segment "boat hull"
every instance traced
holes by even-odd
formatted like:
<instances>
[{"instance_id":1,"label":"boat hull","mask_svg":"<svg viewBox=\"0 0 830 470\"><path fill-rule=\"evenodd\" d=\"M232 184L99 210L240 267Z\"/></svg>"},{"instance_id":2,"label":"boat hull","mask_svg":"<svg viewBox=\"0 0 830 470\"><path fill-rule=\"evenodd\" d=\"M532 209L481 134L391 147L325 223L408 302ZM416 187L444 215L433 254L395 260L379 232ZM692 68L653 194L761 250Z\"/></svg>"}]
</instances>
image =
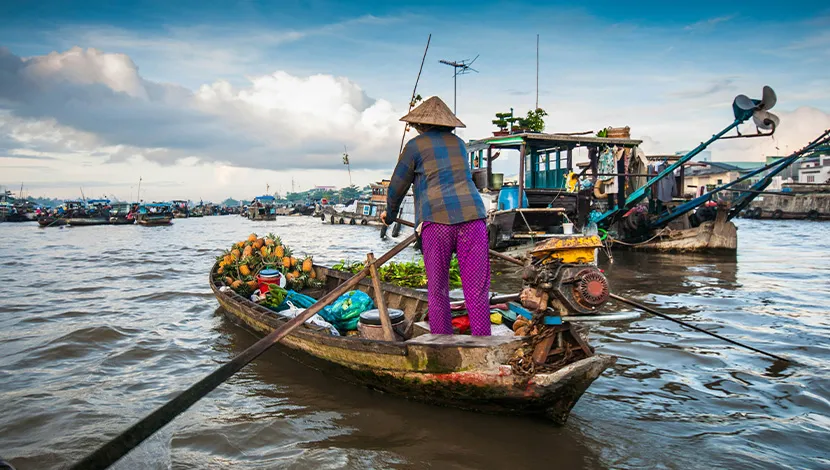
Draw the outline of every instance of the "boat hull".
<instances>
[{"instance_id":1,"label":"boat hull","mask_svg":"<svg viewBox=\"0 0 830 470\"><path fill-rule=\"evenodd\" d=\"M84 226L105 225L109 224L109 218L69 218L66 223L70 226Z\"/></svg>"},{"instance_id":2,"label":"boat hull","mask_svg":"<svg viewBox=\"0 0 830 470\"><path fill-rule=\"evenodd\" d=\"M726 211L719 211L717 218L712 221L703 222L697 227L679 230L660 230L649 240L639 243L622 243L618 241L614 241L614 247L642 251L676 252L681 253L706 252L719 252L728 253L737 251L737 227L730 221L726 220Z\"/></svg>"},{"instance_id":3,"label":"boat hull","mask_svg":"<svg viewBox=\"0 0 830 470\"><path fill-rule=\"evenodd\" d=\"M138 219L137 223L144 226L160 226L171 225L173 218L171 217L166 217L164 218L144 218Z\"/></svg>"},{"instance_id":4,"label":"boat hull","mask_svg":"<svg viewBox=\"0 0 830 470\"><path fill-rule=\"evenodd\" d=\"M42 217L38 219L38 223L40 227L44 227L62 226L67 224L66 219L62 218L46 217Z\"/></svg>"},{"instance_id":5,"label":"boat hull","mask_svg":"<svg viewBox=\"0 0 830 470\"><path fill-rule=\"evenodd\" d=\"M594 380L616 361L614 357L598 354L579 360L553 372L524 376L515 374L507 363L526 338L519 337L497 337L479 338L467 336L421 335L406 341L390 342L369 340L356 337L338 337L316 332L305 324L284 338L281 345L292 356L304 362L309 360L331 366L339 377L349 382L410 399L481 412L544 416L557 425L564 424L573 406ZM220 292L218 286L211 281L212 288L226 317L263 337L285 322L270 311L232 292ZM390 307L403 309L411 321L425 312L426 299L422 292L386 285L383 291ZM316 268L322 279L331 271L324 268ZM367 292L371 291L367 282L358 287Z\"/></svg>"}]
</instances>

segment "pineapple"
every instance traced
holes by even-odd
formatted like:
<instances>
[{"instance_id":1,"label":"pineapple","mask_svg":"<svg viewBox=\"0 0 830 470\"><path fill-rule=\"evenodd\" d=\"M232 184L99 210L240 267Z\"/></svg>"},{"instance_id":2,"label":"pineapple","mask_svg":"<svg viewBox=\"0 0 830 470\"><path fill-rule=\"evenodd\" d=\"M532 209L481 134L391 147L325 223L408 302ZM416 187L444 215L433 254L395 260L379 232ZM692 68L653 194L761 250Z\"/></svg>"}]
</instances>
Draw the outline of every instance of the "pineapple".
<instances>
[{"instance_id":1,"label":"pineapple","mask_svg":"<svg viewBox=\"0 0 830 470\"><path fill-rule=\"evenodd\" d=\"M251 272L249 267L245 264L243 264L239 267L239 271L241 275L245 276L249 276Z\"/></svg>"},{"instance_id":2,"label":"pineapple","mask_svg":"<svg viewBox=\"0 0 830 470\"><path fill-rule=\"evenodd\" d=\"M258 288L258 284L257 281L253 280L251 280L246 283L248 287L252 290L256 290Z\"/></svg>"},{"instance_id":3,"label":"pineapple","mask_svg":"<svg viewBox=\"0 0 830 470\"><path fill-rule=\"evenodd\" d=\"M243 285L243 281L241 280L237 280L233 282L231 286L234 290L238 289Z\"/></svg>"},{"instance_id":4,"label":"pineapple","mask_svg":"<svg viewBox=\"0 0 830 470\"><path fill-rule=\"evenodd\" d=\"M312 271L313 265L312 259L311 257L307 257L304 261L303 259L302 267L302 271L307 273L311 271Z\"/></svg>"},{"instance_id":5,"label":"pineapple","mask_svg":"<svg viewBox=\"0 0 830 470\"><path fill-rule=\"evenodd\" d=\"M260 249L260 253L263 258L267 258L270 253L269 250L267 246L262 246Z\"/></svg>"},{"instance_id":6,"label":"pineapple","mask_svg":"<svg viewBox=\"0 0 830 470\"><path fill-rule=\"evenodd\" d=\"M257 235L254 233L253 233L248 236L247 241L252 242L256 241L257 239Z\"/></svg>"},{"instance_id":7,"label":"pineapple","mask_svg":"<svg viewBox=\"0 0 830 470\"><path fill-rule=\"evenodd\" d=\"M289 257L285 257L283 258L282 259L283 267L287 269L291 268L291 258Z\"/></svg>"},{"instance_id":8,"label":"pineapple","mask_svg":"<svg viewBox=\"0 0 830 470\"><path fill-rule=\"evenodd\" d=\"M283 246L278 244L274 250L274 254L279 258L283 258L285 255L285 250Z\"/></svg>"},{"instance_id":9,"label":"pineapple","mask_svg":"<svg viewBox=\"0 0 830 470\"><path fill-rule=\"evenodd\" d=\"M253 244L254 249L258 250L262 248L263 247L265 242L264 241L262 238L258 238Z\"/></svg>"}]
</instances>

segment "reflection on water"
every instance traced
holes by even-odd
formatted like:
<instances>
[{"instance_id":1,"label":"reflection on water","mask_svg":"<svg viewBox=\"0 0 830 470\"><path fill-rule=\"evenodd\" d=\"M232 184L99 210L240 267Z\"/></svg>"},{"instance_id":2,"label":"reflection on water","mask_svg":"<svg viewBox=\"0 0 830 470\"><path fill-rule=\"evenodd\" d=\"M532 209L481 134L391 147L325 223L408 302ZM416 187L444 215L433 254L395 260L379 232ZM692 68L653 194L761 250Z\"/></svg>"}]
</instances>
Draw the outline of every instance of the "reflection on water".
<instances>
[{"instance_id":1,"label":"reflection on water","mask_svg":"<svg viewBox=\"0 0 830 470\"><path fill-rule=\"evenodd\" d=\"M716 257L615 252L613 263L602 261L613 290L705 328L797 361L798 366L772 361L661 319L650 317L591 326L591 339L598 350L621 358L582 398L564 429L534 419L482 415L410 402L339 382L272 349L131 454L119 468L360 468L550 468L653 468L826 468L830 463L825 444L830 434L827 360L830 242L820 234L821 223L740 221L738 256ZM274 222L253 222L229 216L178 220L170 227L86 227L43 230L29 224L0 224L0 282L5 294L0 300L0 453L19 468L58 468L75 461L255 341L255 337L224 319L207 286L207 272L217 251L251 232L278 232L297 252L314 254L318 263L362 258L367 250L384 253L396 240L380 241L375 228L325 225L311 218L281 218ZM501 292L515 289L514 267L495 264L494 287Z\"/></svg>"}]
</instances>

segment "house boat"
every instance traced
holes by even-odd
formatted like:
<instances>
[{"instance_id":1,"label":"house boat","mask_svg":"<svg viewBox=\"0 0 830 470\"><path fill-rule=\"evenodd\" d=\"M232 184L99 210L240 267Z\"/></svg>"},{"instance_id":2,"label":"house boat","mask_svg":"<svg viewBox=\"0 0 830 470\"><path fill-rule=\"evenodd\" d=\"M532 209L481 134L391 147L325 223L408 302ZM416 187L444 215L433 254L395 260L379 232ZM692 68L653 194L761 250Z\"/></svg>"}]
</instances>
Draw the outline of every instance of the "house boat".
<instances>
[{"instance_id":1,"label":"house boat","mask_svg":"<svg viewBox=\"0 0 830 470\"><path fill-rule=\"evenodd\" d=\"M275 196L264 195L262 196L258 196L254 198L248 207L247 216L250 220L259 221L270 221L276 219Z\"/></svg>"},{"instance_id":2,"label":"house boat","mask_svg":"<svg viewBox=\"0 0 830 470\"><path fill-rule=\"evenodd\" d=\"M370 224L377 225L381 224L380 219L380 215L386 208L386 203L388 188L391 180L382 180L381 182L370 184L371 194L368 199L359 199L353 202L350 206L337 208L336 206L328 204L319 204L314 214L315 217L320 217L323 222L327 222L331 224L369 225Z\"/></svg>"},{"instance_id":3,"label":"house boat","mask_svg":"<svg viewBox=\"0 0 830 470\"><path fill-rule=\"evenodd\" d=\"M172 206L168 203L144 203L139 205L138 209L135 215L136 223L146 226L153 226L170 225L174 217Z\"/></svg>"}]
</instances>

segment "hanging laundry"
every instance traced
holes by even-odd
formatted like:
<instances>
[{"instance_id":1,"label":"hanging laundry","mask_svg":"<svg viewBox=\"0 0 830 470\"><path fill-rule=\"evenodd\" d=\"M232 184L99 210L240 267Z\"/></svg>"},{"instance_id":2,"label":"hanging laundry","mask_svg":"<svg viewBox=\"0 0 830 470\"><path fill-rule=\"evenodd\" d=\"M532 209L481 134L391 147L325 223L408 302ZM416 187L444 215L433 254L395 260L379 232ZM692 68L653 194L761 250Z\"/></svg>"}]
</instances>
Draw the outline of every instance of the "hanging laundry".
<instances>
[{"instance_id":1,"label":"hanging laundry","mask_svg":"<svg viewBox=\"0 0 830 470\"><path fill-rule=\"evenodd\" d=\"M655 185L656 187L657 199L663 202L671 202L676 188L676 180L673 173L671 173L659 180ZM657 166L656 170L658 174L670 166L664 162Z\"/></svg>"},{"instance_id":2,"label":"hanging laundry","mask_svg":"<svg viewBox=\"0 0 830 470\"><path fill-rule=\"evenodd\" d=\"M598 173L604 175L616 173L616 162L615 158L614 153L610 148L606 148L602 154L598 158ZM608 179L615 178L612 176L600 176L599 179L603 181L607 181Z\"/></svg>"}]
</instances>

